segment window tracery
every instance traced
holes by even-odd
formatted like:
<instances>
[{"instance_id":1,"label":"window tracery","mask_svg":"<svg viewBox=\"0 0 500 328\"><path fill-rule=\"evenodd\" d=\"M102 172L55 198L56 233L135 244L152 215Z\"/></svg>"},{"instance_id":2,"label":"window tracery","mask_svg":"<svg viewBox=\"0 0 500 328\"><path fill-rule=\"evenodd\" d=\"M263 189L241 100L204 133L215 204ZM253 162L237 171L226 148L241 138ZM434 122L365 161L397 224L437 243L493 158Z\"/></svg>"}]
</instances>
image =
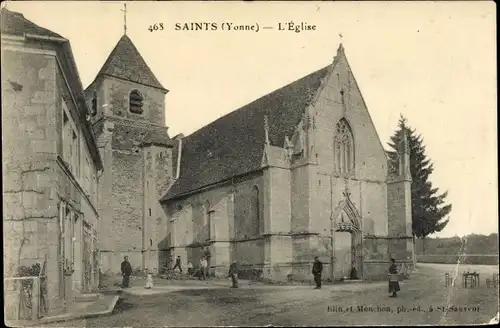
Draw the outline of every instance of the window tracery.
<instances>
[{"instance_id":1,"label":"window tracery","mask_svg":"<svg viewBox=\"0 0 500 328\"><path fill-rule=\"evenodd\" d=\"M346 119L344 118L337 123L335 131L334 143L335 163L336 173L343 175L349 175L353 173L354 167L354 145L352 131Z\"/></svg>"}]
</instances>

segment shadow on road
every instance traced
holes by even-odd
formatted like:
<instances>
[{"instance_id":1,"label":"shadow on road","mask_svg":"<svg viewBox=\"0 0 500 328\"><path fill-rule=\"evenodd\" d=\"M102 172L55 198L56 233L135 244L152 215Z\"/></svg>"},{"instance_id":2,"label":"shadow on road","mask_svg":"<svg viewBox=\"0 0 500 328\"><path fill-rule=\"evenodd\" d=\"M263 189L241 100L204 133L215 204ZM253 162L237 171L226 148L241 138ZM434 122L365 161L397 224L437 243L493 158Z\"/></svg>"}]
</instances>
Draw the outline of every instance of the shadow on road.
<instances>
[{"instance_id":1,"label":"shadow on road","mask_svg":"<svg viewBox=\"0 0 500 328\"><path fill-rule=\"evenodd\" d=\"M120 298L117 302L115 307L112 313L113 315L115 314L119 314L126 311L131 310L138 307L139 304L138 303L134 303L127 301L128 300L124 298Z\"/></svg>"}]
</instances>

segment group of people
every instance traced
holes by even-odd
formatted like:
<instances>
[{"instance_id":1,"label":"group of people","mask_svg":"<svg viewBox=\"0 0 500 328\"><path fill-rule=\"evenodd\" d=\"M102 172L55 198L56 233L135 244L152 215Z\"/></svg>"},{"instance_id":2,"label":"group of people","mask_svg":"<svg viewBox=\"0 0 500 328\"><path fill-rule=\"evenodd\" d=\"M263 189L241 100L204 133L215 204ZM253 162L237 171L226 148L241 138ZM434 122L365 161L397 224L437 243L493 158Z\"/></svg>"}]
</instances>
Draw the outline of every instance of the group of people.
<instances>
[{"instance_id":1,"label":"group of people","mask_svg":"<svg viewBox=\"0 0 500 328\"><path fill-rule=\"evenodd\" d=\"M205 256L200 259L199 274L198 278L201 280L205 280L209 276L208 269L208 262ZM238 272L236 261L233 261L229 269L228 275L232 280L232 288L238 288L238 282L237 278ZM175 264L172 270L178 269L182 273L181 257L177 256ZM195 273L193 265L191 261L188 261L187 265L188 271L188 275L194 275Z\"/></svg>"},{"instance_id":2,"label":"group of people","mask_svg":"<svg viewBox=\"0 0 500 328\"><path fill-rule=\"evenodd\" d=\"M125 288L129 288L130 286L130 277L132 274L132 267L128 259L128 256L124 256L124 260L121 264L122 282L122 287ZM149 289L153 288L153 281L152 272L150 271L146 268L145 270L147 277L145 289Z\"/></svg>"},{"instance_id":3,"label":"group of people","mask_svg":"<svg viewBox=\"0 0 500 328\"><path fill-rule=\"evenodd\" d=\"M318 255L314 259L314 263L312 268L312 272L316 286L315 289L320 289L322 281L323 263L320 261ZM121 270L123 278L122 284L123 288L128 288L130 284L130 277L132 273L132 268L127 256L125 256L124 260L121 264ZM230 266L228 274L232 281L232 288L238 288L238 271L237 262L233 261ZM389 278L389 291L390 297L396 297L400 289L398 280ZM199 279L205 280L208 275L208 263L206 258L202 257L200 261L200 274ZM391 258L391 264L388 271L389 275L397 275L400 273L396 264L395 259ZM152 273L146 270L147 276L146 288L152 288L153 284ZM178 255L173 270L177 269L182 273L181 259ZM355 267L355 262L352 262L351 279L357 279L357 273ZM188 274L190 275L194 274L192 262L188 261Z\"/></svg>"},{"instance_id":4,"label":"group of people","mask_svg":"<svg viewBox=\"0 0 500 328\"><path fill-rule=\"evenodd\" d=\"M399 275L400 273L397 266L394 258L391 258L391 264L388 271L389 275L389 285L388 291L390 295L389 297L397 297L397 294L400 290L399 281L395 279L391 279L391 275ZM312 268L312 272L316 285L315 289L320 289L322 280L323 263L320 261L318 255L314 259L314 263ZM352 262L352 267L350 275L350 279L357 279L357 272L355 266L355 262Z\"/></svg>"},{"instance_id":5,"label":"group of people","mask_svg":"<svg viewBox=\"0 0 500 328\"><path fill-rule=\"evenodd\" d=\"M124 260L121 264L122 282L122 288L130 288L130 277L132 274L132 268L127 256L125 256ZM232 281L232 288L238 288L238 270L236 261L233 261L230 266L228 274ZM199 280L206 280L208 273L208 262L206 258L202 256L200 262ZM145 288L149 289L153 287L153 280L152 273L146 268L147 279ZM172 270L178 269L182 273L181 259L179 255ZM192 264L189 260L188 265L188 275L194 275L194 269Z\"/></svg>"},{"instance_id":6,"label":"group of people","mask_svg":"<svg viewBox=\"0 0 500 328\"><path fill-rule=\"evenodd\" d=\"M208 269L208 262L206 258L202 257L200 260L199 267L199 279L202 280L207 280L205 279L209 276ZM181 274L182 272L181 257L177 256L174 267L172 269L174 272L177 268ZM190 276L195 274L196 273L194 269L194 267L191 261L188 261L187 266L187 272Z\"/></svg>"}]
</instances>

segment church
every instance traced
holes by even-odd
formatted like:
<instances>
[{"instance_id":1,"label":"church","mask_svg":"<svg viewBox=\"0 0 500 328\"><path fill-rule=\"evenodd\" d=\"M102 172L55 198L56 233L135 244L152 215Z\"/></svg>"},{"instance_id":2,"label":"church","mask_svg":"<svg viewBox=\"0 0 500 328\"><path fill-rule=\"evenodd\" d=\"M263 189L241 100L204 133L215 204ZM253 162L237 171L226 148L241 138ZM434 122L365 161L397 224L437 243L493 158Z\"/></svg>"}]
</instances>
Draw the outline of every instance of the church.
<instances>
[{"instance_id":1,"label":"church","mask_svg":"<svg viewBox=\"0 0 500 328\"><path fill-rule=\"evenodd\" d=\"M323 279L335 280L350 276L353 267L359 280L386 279L390 257L412 268L414 261L411 209L411 183L409 150L406 137L399 146L399 167L391 167L347 59L345 48L340 44L333 62L210 123L189 135L170 136L166 122L165 98L170 91L157 79L125 31L90 85L83 89L69 40L30 21L21 14L2 8L2 113L4 142L2 148L4 213L4 273L7 317L17 319L71 310L80 295L97 290L102 273L119 273L123 256L128 256L134 270L141 274L146 269L157 272L172 268L174 259L180 257L184 268L189 260L197 267L202 256L207 257L211 276L225 276L232 261L239 263L241 278L281 281L312 279L311 268L315 255L324 263ZM34 289L43 291L35 299L41 306L34 313L22 305L18 285L21 272Z\"/></svg>"},{"instance_id":2,"label":"church","mask_svg":"<svg viewBox=\"0 0 500 328\"><path fill-rule=\"evenodd\" d=\"M311 279L311 264L316 255L324 264L324 278L337 279L348 276L354 266L360 279L385 279L390 258L411 264L414 255L411 225L411 177L409 171L409 152L404 142L401 147L399 168L389 167L388 160L347 59L343 44L339 46L333 62L218 119L187 136L179 135L170 138L165 121L165 98L169 91L158 81L126 33L118 42L94 80L85 91L85 97L91 109L93 126L104 167L98 188L98 210L100 214L100 257L102 270L118 272L123 256L128 256L135 269L160 271L173 266L173 260L179 255L184 266L189 260L197 266L202 255L207 257L212 275L225 275L230 263L235 260L240 264L241 278L279 280L283 281Z\"/></svg>"}]
</instances>

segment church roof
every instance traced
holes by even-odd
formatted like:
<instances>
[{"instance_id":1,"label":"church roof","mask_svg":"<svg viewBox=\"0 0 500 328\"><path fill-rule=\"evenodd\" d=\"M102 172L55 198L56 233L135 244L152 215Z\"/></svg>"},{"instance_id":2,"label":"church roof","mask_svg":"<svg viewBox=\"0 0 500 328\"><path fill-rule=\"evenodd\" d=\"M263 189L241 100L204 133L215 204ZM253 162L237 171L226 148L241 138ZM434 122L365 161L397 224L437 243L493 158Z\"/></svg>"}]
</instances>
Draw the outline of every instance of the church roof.
<instances>
[{"instance_id":1,"label":"church roof","mask_svg":"<svg viewBox=\"0 0 500 328\"><path fill-rule=\"evenodd\" d=\"M151 131L147 136L143 142L144 145L150 145L148 144L163 146L172 146L172 148L175 144L169 137L167 133L163 131Z\"/></svg>"},{"instance_id":2,"label":"church roof","mask_svg":"<svg viewBox=\"0 0 500 328\"><path fill-rule=\"evenodd\" d=\"M182 149L180 169L180 176L161 201L173 199L213 184L260 169L265 140L264 117L268 115L269 137L271 145L283 147L285 136L292 136L305 110L328 71L327 66L254 101L222 117L182 139Z\"/></svg>"},{"instance_id":3,"label":"church roof","mask_svg":"<svg viewBox=\"0 0 500 328\"><path fill-rule=\"evenodd\" d=\"M39 26L27 19L20 13L10 11L3 7L0 11L0 15L1 25L0 30L2 34L9 34L21 36L25 34L31 34L43 36L62 38L62 36L45 28Z\"/></svg>"},{"instance_id":4,"label":"church roof","mask_svg":"<svg viewBox=\"0 0 500 328\"><path fill-rule=\"evenodd\" d=\"M157 79L131 40L127 35L123 35L115 47L110 54L97 76L106 75L157 88L162 90L167 91Z\"/></svg>"}]
</instances>

